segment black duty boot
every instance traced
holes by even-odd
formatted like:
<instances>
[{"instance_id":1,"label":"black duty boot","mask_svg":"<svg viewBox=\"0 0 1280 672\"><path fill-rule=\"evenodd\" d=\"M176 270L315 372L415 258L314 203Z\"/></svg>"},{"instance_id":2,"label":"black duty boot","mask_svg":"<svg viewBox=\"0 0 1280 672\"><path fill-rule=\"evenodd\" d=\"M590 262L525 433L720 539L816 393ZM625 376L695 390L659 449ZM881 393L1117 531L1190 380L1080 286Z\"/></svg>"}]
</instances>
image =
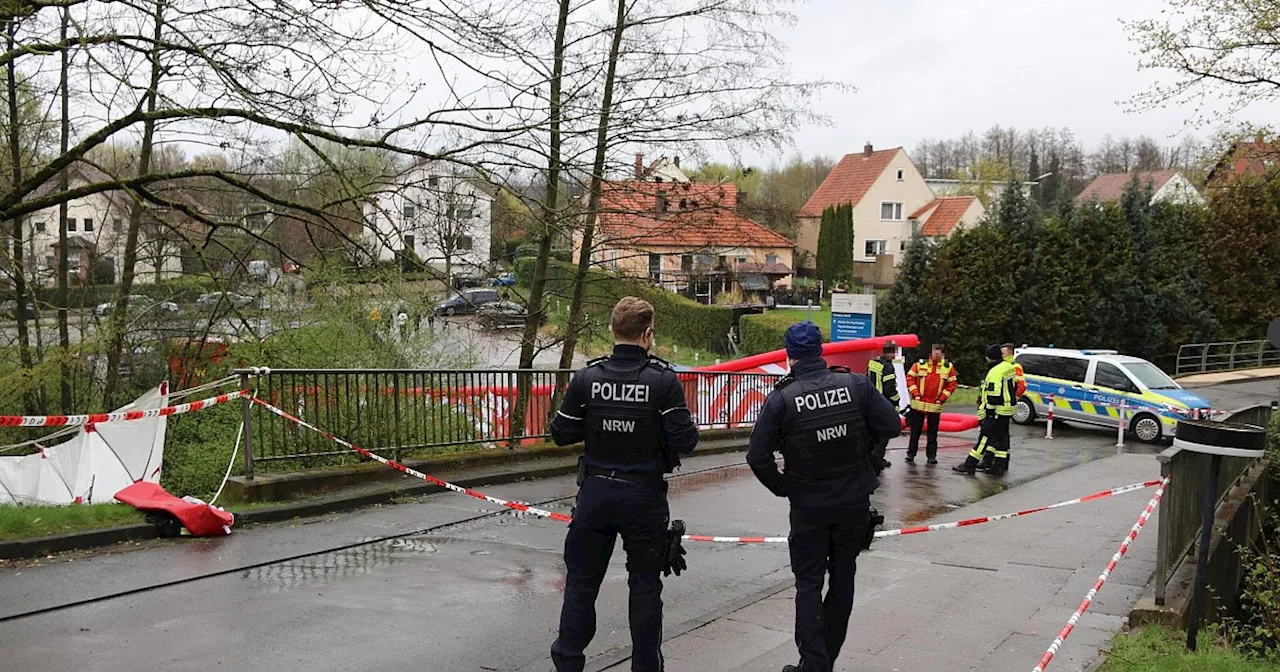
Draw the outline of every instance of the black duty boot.
<instances>
[{"instance_id":1,"label":"black duty boot","mask_svg":"<svg viewBox=\"0 0 1280 672\"><path fill-rule=\"evenodd\" d=\"M915 456L910 454L908 454L905 458L905 462L909 464L914 464L915 460Z\"/></svg>"},{"instance_id":2,"label":"black duty boot","mask_svg":"<svg viewBox=\"0 0 1280 672\"><path fill-rule=\"evenodd\" d=\"M938 464L938 460L934 457L929 457L927 460L927 464L933 466L931 465L936 465Z\"/></svg>"},{"instance_id":3,"label":"black duty boot","mask_svg":"<svg viewBox=\"0 0 1280 672\"><path fill-rule=\"evenodd\" d=\"M799 672L800 668L796 666L788 664L782 668L782 672Z\"/></svg>"},{"instance_id":4,"label":"black duty boot","mask_svg":"<svg viewBox=\"0 0 1280 672\"><path fill-rule=\"evenodd\" d=\"M964 462L953 467L952 471L959 473L970 475L974 475L976 471L976 462L970 458Z\"/></svg>"}]
</instances>

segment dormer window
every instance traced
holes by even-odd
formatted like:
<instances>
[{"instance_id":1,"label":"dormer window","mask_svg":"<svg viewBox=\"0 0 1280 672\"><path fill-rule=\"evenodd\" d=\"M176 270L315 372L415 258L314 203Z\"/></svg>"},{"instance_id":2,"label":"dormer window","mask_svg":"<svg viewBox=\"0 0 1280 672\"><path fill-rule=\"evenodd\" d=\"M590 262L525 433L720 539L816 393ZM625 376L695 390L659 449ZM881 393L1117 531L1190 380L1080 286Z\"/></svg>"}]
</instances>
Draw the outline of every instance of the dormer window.
<instances>
[{"instance_id":1,"label":"dormer window","mask_svg":"<svg viewBox=\"0 0 1280 672\"><path fill-rule=\"evenodd\" d=\"M669 209L669 201L666 192L661 191L656 194L656 209L658 213L666 213Z\"/></svg>"}]
</instances>

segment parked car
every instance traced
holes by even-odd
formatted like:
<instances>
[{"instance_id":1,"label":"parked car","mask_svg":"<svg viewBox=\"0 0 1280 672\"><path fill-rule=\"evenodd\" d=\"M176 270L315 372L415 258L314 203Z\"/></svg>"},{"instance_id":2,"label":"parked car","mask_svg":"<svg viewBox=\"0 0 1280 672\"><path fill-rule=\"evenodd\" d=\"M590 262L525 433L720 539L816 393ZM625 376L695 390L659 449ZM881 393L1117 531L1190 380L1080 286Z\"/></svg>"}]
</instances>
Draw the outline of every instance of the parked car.
<instances>
[{"instance_id":1,"label":"parked car","mask_svg":"<svg viewBox=\"0 0 1280 672\"><path fill-rule=\"evenodd\" d=\"M514 273L510 272L503 273L491 279L491 286L496 287L510 287L515 285L516 279Z\"/></svg>"},{"instance_id":2,"label":"parked car","mask_svg":"<svg viewBox=\"0 0 1280 672\"><path fill-rule=\"evenodd\" d=\"M176 303L167 301L159 302L145 295L130 295L128 299L130 311L136 313L153 311L157 314L171 316L179 314L182 310ZM93 310L93 314L97 317L103 317L109 315L115 308L117 302L113 300L96 305Z\"/></svg>"},{"instance_id":3,"label":"parked car","mask_svg":"<svg viewBox=\"0 0 1280 672\"><path fill-rule=\"evenodd\" d=\"M268 276L270 265L268 261L264 260L250 260L247 265L247 272L250 277L257 279L266 279Z\"/></svg>"},{"instance_id":4,"label":"parked car","mask_svg":"<svg viewBox=\"0 0 1280 672\"><path fill-rule=\"evenodd\" d=\"M255 298L231 292L213 292L199 296L196 301L196 305L201 308L207 309L211 309L221 304L237 307L243 307L253 303Z\"/></svg>"},{"instance_id":5,"label":"parked car","mask_svg":"<svg viewBox=\"0 0 1280 672\"><path fill-rule=\"evenodd\" d=\"M435 307L435 314L447 316L473 314L480 306L500 301L498 291L491 289L466 289L455 294Z\"/></svg>"},{"instance_id":6,"label":"parked car","mask_svg":"<svg viewBox=\"0 0 1280 672\"><path fill-rule=\"evenodd\" d=\"M0 303L0 316L11 319L16 319L17 307L17 300L7 300ZM31 299L26 299L26 307L28 316L34 314L35 307Z\"/></svg>"},{"instance_id":7,"label":"parked car","mask_svg":"<svg viewBox=\"0 0 1280 672\"><path fill-rule=\"evenodd\" d=\"M1054 396L1054 418L1115 428L1119 422L1120 404L1124 401L1129 430L1144 442L1153 443L1172 437L1179 419L1208 417L1211 405L1200 397L1186 390L1152 363L1144 359L1119 354L1113 350L1079 350L1055 348L1023 348L1015 351L1015 360L1023 366L1027 382L1026 394L1018 403L1014 421L1020 424L1028 424L1046 413L1049 395Z\"/></svg>"},{"instance_id":8,"label":"parked car","mask_svg":"<svg viewBox=\"0 0 1280 672\"><path fill-rule=\"evenodd\" d=\"M498 329L510 327L522 326L526 321L528 312L525 306L514 302L506 301L499 301L480 306L477 312L477 322L485 329ZM541 317L541 322L545 324L546 316L545 311Z\"/></svg>"}]
</instances>

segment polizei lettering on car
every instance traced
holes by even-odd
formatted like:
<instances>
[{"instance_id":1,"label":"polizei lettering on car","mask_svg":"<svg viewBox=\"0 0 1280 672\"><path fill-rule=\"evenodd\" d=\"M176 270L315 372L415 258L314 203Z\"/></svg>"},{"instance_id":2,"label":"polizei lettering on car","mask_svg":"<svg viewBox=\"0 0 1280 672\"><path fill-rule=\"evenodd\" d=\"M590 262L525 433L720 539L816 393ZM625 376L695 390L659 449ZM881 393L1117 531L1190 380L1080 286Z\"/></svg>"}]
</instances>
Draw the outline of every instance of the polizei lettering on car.
<instances>
[{"instance_id":1,"label":"polizei lettering on car","mask_svg":"<svg viewBox=\"0 0 1280 672\"><path fill-rule=\"evenodd\" d=\"M852 401L849 387L840 387L833 389L823 390L795 397L796 412L801 414L806 410L819 410L839 405L848 404Z\"/></svg>"},{"instance_id":2,"label":"polizei lettering on car","mask_svg":"<svg viewBox=\"0 0 1280 672\"><path fill-rule=\"evenodd\" d=\"M648 403L650 399L650 389L648 385L624 383L602 382L591 382L591 398L599 400L641 403Z\"/></svg>"}]
</instances>

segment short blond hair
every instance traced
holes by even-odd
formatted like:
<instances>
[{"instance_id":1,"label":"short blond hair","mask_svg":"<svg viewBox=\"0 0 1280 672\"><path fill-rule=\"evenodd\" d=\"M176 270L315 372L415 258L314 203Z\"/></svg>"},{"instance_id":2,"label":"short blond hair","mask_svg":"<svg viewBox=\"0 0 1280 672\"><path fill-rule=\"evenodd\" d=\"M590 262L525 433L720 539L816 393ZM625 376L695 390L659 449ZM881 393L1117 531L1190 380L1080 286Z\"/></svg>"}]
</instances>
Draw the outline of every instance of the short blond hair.
<instances>
[{"instance_id":1,"label":"short blond hair","mask_svg":"<svg viewBox=\"0 0 1280 672\"><path fill-rule=\"evenodd\" d=\"M626 340L639 340L644 334L645 330L653 327L654 309L650 303L640 298L628 296L619 300L612 310L611 319L611 330L615 338Z\"/></svg>"}]
</instances>

